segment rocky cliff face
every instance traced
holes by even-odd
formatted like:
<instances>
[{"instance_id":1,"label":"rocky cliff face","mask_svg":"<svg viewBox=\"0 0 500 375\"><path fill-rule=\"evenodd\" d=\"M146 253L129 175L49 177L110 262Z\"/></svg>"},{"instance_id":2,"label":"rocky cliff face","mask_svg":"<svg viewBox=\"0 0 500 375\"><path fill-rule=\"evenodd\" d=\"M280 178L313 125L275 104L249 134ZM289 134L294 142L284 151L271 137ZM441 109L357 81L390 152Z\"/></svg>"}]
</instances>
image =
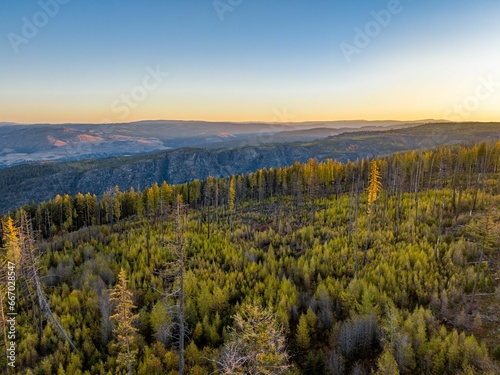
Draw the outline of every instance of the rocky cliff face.
<instances>
[{"instance_id":1,"label":"rocky cliff face","mask_svg":"<svg viewBox=\"0 0 500 375\"><path fill-rule=\"evenodd\" d=\"M262 168L278 167L290 165L295 161L304 162L314 156L311 150L302 146L286 145L251 147L225 150L181 149L140 158L120 158L95 161L88 163L32 164L0 170L1 184L0 209L4 212L33 201L38 202L52 198L57 194L71 194L91 192L100 195L117 185L123 190L131 187L141 189L156 182L166 181L171 184L181 183L195 179L203 179L209 176L222 177L253 171Z\"/></svg>"}]
</instances>

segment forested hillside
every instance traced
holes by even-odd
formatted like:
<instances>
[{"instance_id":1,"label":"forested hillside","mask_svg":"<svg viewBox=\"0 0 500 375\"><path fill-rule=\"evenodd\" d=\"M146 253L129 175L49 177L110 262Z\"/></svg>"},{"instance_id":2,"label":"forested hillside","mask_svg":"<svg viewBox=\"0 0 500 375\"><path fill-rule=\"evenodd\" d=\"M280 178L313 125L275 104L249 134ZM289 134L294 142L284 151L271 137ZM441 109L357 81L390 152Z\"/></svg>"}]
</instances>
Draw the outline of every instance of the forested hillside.
<instances>
[{"instance_id":1,"label":"forested hillside","mask_svg":"<svg viewBox=\"0 0 500 375\"><path fill-rule=\"evenodd\" d=\"M499 374L500 353L500 291L499 287L500 235L500 142L466 146L457 145L342 163L330 160L320 162L315 159L281 168L261 169L254 173L192 181L180 185L155 184L140 191L133 188L109 190L100 197L83 191L74 196L61 195L38 205L27 206L2 220L2 262L15 262L17 275L17 353L15 374L178 374L181 368L187 374ZM8 368L2 354L0 368ZM4 319L0 334L6 335Z\"/></svg>"},{"instance_id":2,"label":"forested hillside","mask_svg":"<svg viewBox=\"0 0 500 375\"><path fill-rule=\"evenodd\" d=\"M344 162L352 160L388 155L392 153L456 143L491 141L500 140L500 123L434 123L407 128L382 131L361 131L313 141L288 143L272 143L276 136L263 134L246 146L216 148L186 148L142 156L120 157L101 160L94 159L75 162L63 163L46 162L27 164L0 170L0 213L4 213L26 203L38 203L52 198L57 194L67 194L74 195L80 192L90 192L99 196L115 187L142 189L159 181L166 181L171 184L179 184L197 179L204 180L209 176L222 177L253 172L262 168L279 168L289 166L296 161L305 163L312 158L323 161L329 158Z\"/></svg>"}]
</instances>

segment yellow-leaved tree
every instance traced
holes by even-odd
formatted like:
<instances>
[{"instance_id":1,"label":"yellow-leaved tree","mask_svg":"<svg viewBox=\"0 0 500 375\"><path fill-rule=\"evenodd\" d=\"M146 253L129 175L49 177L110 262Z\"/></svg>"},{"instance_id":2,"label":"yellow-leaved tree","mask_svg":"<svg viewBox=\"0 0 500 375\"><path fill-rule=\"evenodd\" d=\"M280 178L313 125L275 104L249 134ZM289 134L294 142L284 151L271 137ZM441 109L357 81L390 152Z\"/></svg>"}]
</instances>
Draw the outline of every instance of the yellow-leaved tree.
<instances>
[{"instance_id":1,"label":"yellow-leaved tree","mask_svg":"<svg viewBox=\"0 0 500 375\"><path fill-rule=\"evenodd\" d=\"M382 188L382 185L380 181L381 175L377 165L376 161L372 161L370 167L369 185L367 189L368 193L368 209L367 211L369 215L371 215L372 207L373 203L377 200L378 194Z\"/></svg>"},{"instance_id":2,"label":"yellow-leaved tree","mask_svg":"<svg viewBox=\"0 0 500 375\"><path fill-rule=\"evenodd\" d=\"M21 259L21 249L19 235L19 231L15 225L13 219L10 217L5 221L2 220L2 227L4 238L4 247L6 251L6 260L15 263L17 269L20 267Z\"/></svg>"},{"instance_id":3,"label":"yellow-leaved tree","mask_svg":"<svg viewBox=\"0 0 500 375\"><path fill-rule=\"evenodd\" d=\"M367 261L367 253L368 247L370 243L371 234L372 216L372 209L373 203L378 199L378 194L382 188L381 180L381 175L376 161L372 161L370 165L369 185L367 189L368 193L368 207L367 212L369 216L369 225L367 233L367 239L365 244L364 253L364 265Z\"/></svg>"}]
</instances>

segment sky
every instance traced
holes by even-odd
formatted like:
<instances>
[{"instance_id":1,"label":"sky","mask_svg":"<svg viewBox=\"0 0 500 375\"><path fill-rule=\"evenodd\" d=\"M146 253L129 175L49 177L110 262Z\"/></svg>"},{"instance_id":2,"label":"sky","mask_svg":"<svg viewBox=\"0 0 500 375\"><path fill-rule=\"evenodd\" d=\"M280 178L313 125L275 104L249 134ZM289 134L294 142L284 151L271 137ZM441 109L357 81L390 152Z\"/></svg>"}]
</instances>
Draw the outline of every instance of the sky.
<instances>
[{"instance_id":1,"label":"sky","mask_svg":"<svg viewBox=\"0 0 500 375\"><path fill-rule=\"evenodd\" d=\"M500 0L355 0L0 0L0 122L37 123L86 123L125 122L158 119L222 121L275 121L388 120L444 119L458 121L500 121Z\"/></svg>"}]
</instances>

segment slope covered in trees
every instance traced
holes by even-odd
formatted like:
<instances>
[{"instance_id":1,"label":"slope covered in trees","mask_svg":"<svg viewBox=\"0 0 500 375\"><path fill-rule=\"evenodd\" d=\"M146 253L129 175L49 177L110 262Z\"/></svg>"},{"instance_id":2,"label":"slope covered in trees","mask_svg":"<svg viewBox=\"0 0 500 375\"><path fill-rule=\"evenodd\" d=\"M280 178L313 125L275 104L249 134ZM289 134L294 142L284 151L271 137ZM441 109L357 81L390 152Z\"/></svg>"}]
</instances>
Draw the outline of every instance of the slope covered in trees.
<instances>
[{"instance_id":1,"label":"slope covered in trees","mask_svg":"<svg viewBox=\"0 0 500 375\"><path fill-rule=\"evenodd\" d=\"M500 236L500 142L470 146L454 145L432 150L399 154L377 159L343 163L311 159L308 163L217 179L211 177L179 185L155 184L143 191L113 189L99 198L91 194L63 195L36 206L27 206L4 220L2 259L8 260L19 231L36 240L32 249L47 303L63 331L37 309L23 285L30 283L20 269L17 370L21 373L44 374L129 374L177 374L182 363L186 374L227 373L282 374L494 374L499 372L500 340L493 333L500 328L494 308L499 306L498 271ZM179 352L180 337L185 338L184 351ZM31 217L28 232L22 217ZM72 349L62 332L66 333L77 350Z\"/></svg>"},{"instance_id":2,"label":"slope covered in trees","mask_svg":"<svg viewBox=\"0 0 500 375\"><path fill-rule=\"evenodd\" d=\"M204 180L209 176L223 177L252 172L262 168L279 168L291 165L296 161L305 163L311 158L316 158L320 161L331 159L345 162L359 158L371 158L390 154L394 152L433 147L448 144L497 140L500 138L500 123L446 123L442 124L429 124L403 129L394 129L387 131L362 131L344 134L320 140L285 144L273 143L273 136L263 134L253 143L244 147L222 147L218 149L194 148L186 148L148 155L128 157L120 157L102 160L89 160L67 163L57 163L47 162L28 164L6 169L0 169L0 213L4 213L26 203L38 203L51 198L58 194L74 195L79 192L90 192L99 195L111 190L117 185L127 189L131 187L143 189L155 182L164 180L172 184L178 184L198 179Z\"/></svg>"}]
</instances>

